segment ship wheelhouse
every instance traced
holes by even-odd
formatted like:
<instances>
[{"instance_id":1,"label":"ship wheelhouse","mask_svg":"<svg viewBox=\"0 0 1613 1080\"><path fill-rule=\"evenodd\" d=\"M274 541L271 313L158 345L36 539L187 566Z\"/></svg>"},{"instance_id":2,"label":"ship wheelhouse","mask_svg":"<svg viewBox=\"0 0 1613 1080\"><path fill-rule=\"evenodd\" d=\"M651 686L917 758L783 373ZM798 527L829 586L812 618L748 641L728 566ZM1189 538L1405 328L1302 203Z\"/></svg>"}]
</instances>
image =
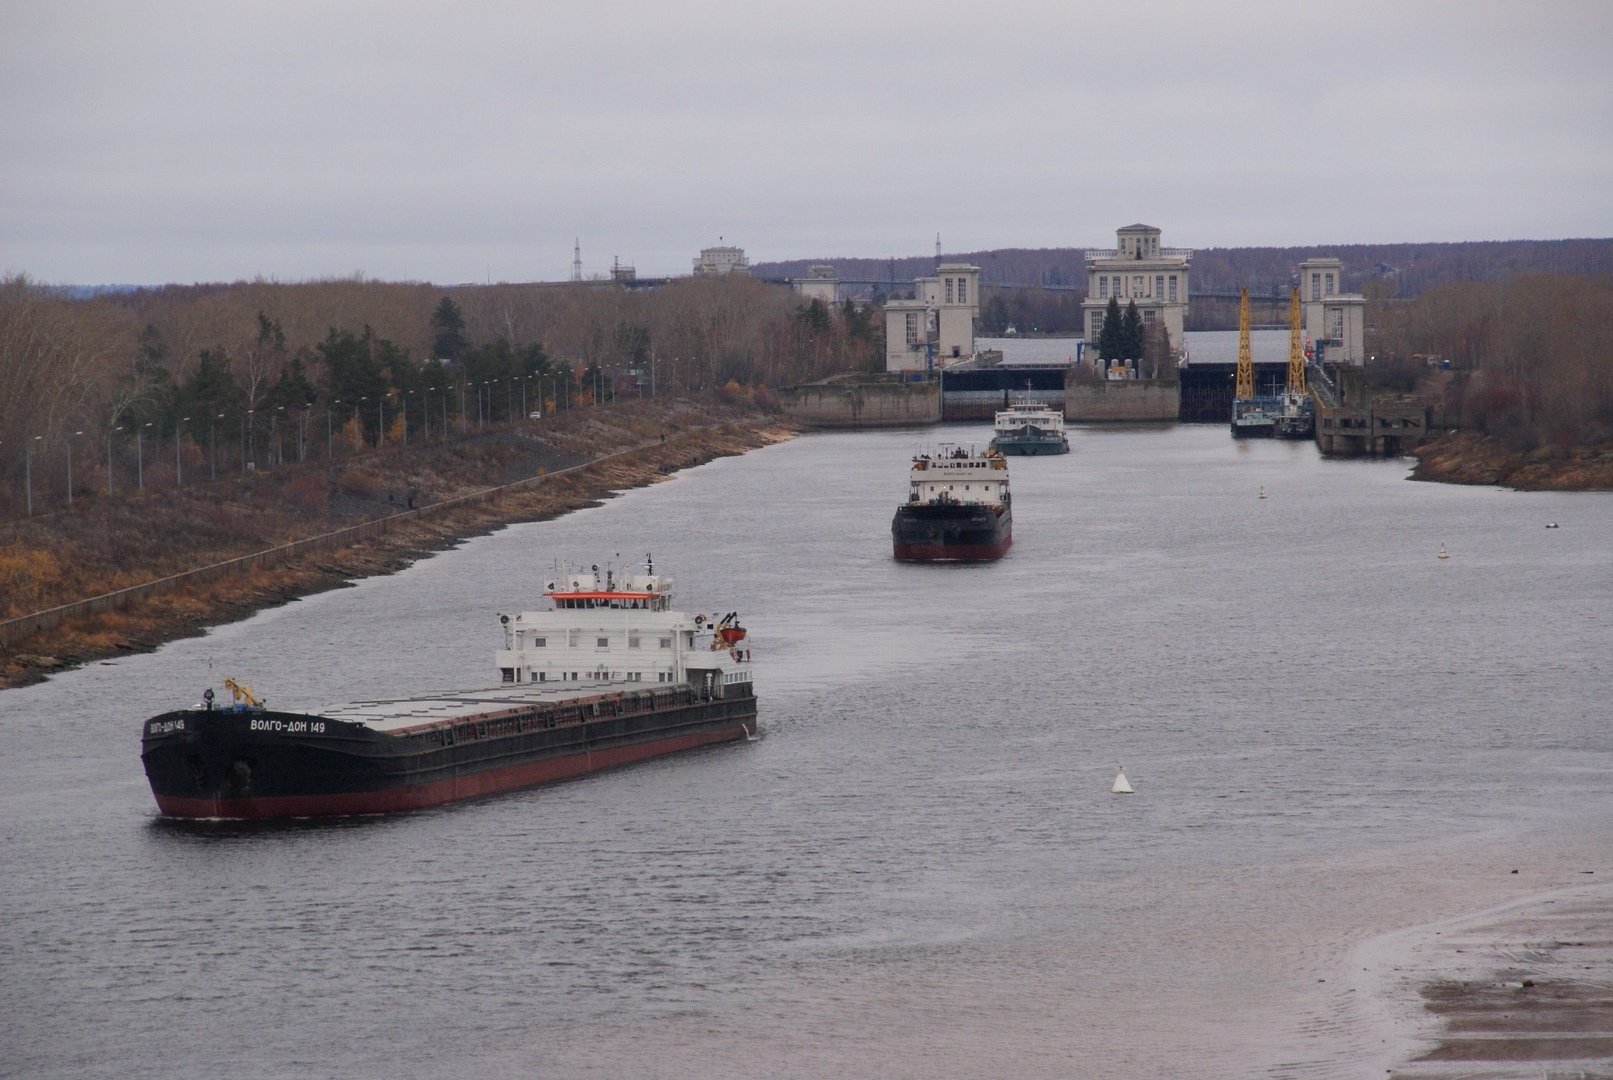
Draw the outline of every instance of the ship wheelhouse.
<instances>
[{"instance_id":1,"label":"ship wheelhouse","mask_svg":"<svg viewBox=\"0 0 1613 1080\"><path fill-rule=\"evenodd\" d=\"M599 573L597 566L592 572L568 574L545 583L544 595L551 601L552 609L499 616L504 630L504 645L494 657L504 683L618 684L654 686L695 682L721 696L721 687L750 683L749 650L736 613L692 616L671 608L670 581L654 574Z\"/></svg>"}]
</instances>

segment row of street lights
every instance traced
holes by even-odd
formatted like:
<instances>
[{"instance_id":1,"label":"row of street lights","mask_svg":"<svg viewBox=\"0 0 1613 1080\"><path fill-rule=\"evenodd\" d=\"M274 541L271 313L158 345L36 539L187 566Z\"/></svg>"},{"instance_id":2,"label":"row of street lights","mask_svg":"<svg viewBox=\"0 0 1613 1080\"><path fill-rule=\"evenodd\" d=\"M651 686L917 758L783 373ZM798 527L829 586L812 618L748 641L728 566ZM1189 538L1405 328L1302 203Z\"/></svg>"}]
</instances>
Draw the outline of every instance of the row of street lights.
<instances>
[{"instance_id":1,"label":"row of street lights","mask_svg":"<svg viewBox=\"0 0 1613 1080\"><path fill-rule=\"evenodd\" d=\"M552 399L557 410L570 409L569 381L553 373L481 380L478 386L478 425L484 429L492 422L492 395L498 383L506 384L506 416L514 418L515 384L520 383L520 416L529 417L528 385L535 379L540 405ZM144 492L144 436L155 424L149 421L130 428L112 427L107 434L107 495L114 495L113 435L120 433L136 435L137 490ZM255 409L247 409L241 419L242 474L255 470ZM25 510L30 517L33 513L32 464L36 443L44 444L45 436L39 434L25 441ZM210 480L217 481L217 423L229 414L208 412L208 468ZM194 416L180 417L174 425L176 487L183 487L183 450L184 426L193 422ZM86 432L77 429L66 436L66 505L73 504L73 440ZM440 390L435 386L421 389L424 436L429 441L432 432L430 396ZM333 414L341 399L327 401L327 458L334 457L334 433ZM277 406L271 417L272 463L280 461L278 419L285 406ZM386 396L377 396L377 447L384 445ZM449 387L442 387L439 437L447 437L449 425L448 405ZM415 393L412 389L400 396L404 445L408 443L408 398ZM466 381L460 381L461 432L468 430ZM368 398L366 394L352 404L355 423ZM594 392L596 404L602 397L602 388L597 371Z\"/></svg>"}]
</instances>

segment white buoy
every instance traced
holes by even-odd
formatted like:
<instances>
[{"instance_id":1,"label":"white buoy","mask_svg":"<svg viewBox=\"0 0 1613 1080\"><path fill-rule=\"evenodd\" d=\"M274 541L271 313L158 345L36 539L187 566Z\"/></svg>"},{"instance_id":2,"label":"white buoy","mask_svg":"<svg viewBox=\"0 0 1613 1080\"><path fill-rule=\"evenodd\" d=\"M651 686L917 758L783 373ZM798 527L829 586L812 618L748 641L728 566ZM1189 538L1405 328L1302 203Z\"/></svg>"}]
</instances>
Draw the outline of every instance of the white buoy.
<instances>
[{"instance_id":1,"label":"white buoy","mask_svg":"<svg viewBox=\"0 0 1613 1080\"><path fill-rule=\"evenodd\" d=\"M1263 500L1267 498L1267 496L1262 485L1259 490L1258 494L1258 498Z\"/></svg>"},{"instance_id":2,"label":"white buoy","mask_svg":"<svg viewBox=\"0 0 1613 1080\"><path fill-rule=\"evenodd\" d=\"M1443 560L1449 558L1448 552L1443 544L1441 544L1436 554L1436 558Z\"/></svg>"},{"instance_id":3,"label":"white buoy","mask_svg":"<svg viewBox=\"0 0 1613 1080\"><path fill-rule=\"evenodd\" d=\"M1559 524L1553 521L1548 523L1544 528L1551 529L1555 529L1559 528Z\"/></svg>"},{"instance_id":4,"label":"white buoy","mask_svg":"<svg viewBox=\"0 0 1613 1080\"><path fill-rule=\"evenodd\" d=\"M1111 789L1111 793L1124 794L1135 793L1133 788L1126 777L1122 766L1118 772Z\"/></svg>"}]
</instances>

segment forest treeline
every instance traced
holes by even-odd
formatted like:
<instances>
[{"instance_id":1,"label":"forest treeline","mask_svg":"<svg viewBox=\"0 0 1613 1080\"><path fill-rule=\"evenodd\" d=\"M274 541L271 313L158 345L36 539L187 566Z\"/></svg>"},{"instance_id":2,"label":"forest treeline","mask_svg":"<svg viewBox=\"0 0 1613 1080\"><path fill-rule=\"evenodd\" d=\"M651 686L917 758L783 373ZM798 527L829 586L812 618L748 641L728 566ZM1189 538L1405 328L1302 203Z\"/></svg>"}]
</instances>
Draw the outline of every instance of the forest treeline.
<instances>
[{"instance_id":1,"label":"forest treeline","mask_svg":"<svg viewBox=\"0 0 1613 1080\"><path fill-rule=\"evenodd\" d=\"M1591 277L1532 274L1508 280L1452 283L1428 290L1413 300L1369 303L1370 350L1376 354L1367 374L1380 388L1410 392L1434 378L1443 384L1442 416L1449 425L1491 436L1517 451L1546 445L1568 448L1613 445L1613 276Z\"/></svg>"},{"instance_id":2,"label":"forest treeline","mask_svg":"<svg viewBox=\"0 0 1613 1080\"><path fill-rule=\"evenodd\" d=\"M1233 291L1246 286L1255 294L1286 292L1302 259L1327 255L1342 260L1344 292L1378 292L1408 298L1440 285L1454 282L1501 281L1524 274L1613 275L1613 239L1572 239L1447 243L1327 244L1299 247L1195 248L1189 270L1189 292ZM944 254L941 261L970 263L982 267L982 284L1085 290L1085 247L1035 249L1015 248ZM786 278L804 276L811 264L833 265L841 278L881 282L886 292L910 288L914 278L935 273L936 261L932 256L884 259L832 258L755 263L752 271L759 276Z\"/></svg>"},{"instance_id":3,"label":"forest treeline","mask_svg":"<svg viewBox=\"0 0 1613 1080\"><path fill-rule=\"evenodd\" d=\"M883 368L883 328L876 309L806 302L788 288L743 277L688 279L646 292L578 284L435 287L353 279L294 284L257 282L104 292L80 299L14 276L0 281L0 516L62 505L71 493L83 495L251 468L278 460L316 458L349 447L463 430L529 412L585 407L621 396L777 386L843 371Z\"/></svg>"}]
</instances>

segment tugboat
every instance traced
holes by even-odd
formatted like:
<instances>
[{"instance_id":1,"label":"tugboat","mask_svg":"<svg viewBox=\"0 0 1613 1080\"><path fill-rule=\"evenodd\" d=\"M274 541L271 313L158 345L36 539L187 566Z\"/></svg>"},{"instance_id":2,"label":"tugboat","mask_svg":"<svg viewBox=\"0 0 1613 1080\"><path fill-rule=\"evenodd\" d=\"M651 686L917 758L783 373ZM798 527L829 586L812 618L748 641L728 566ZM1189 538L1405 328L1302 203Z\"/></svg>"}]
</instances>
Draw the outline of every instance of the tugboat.
<instances>
[{"instance_id":1,"label":"tugboat","mask_svg":"<svg viewBox=\"0 0 1613 1080\"><path fill-rule=\"evenodd\" d=\"M1070 449L1062 413L1045 404L1028 402L1014 404L995 414L994 435L989 447L1005 455L1019 455L1026 456L1069 453Z\"/></svg>"},{"instance_id":2,"label":"tugboat","mask_svg":"<svg viewBox=\"0 0 1613 1080\"><path fill-rule=\"evenodd\" d=\"M997 450L978 451L944 446L936 455L920 454L912 458L908 500L896 509L892 524L894 555L898 561L992 561L1006 553L1012 542L1011 500L1006 458Z\"/></svg>"},{"instance_id":3,"label":"tugboat","mask_svg":"<svg viewBox=\"0 0 1613 1080\"><path fill-rule=\"evenodd\" d=\"M142 759L158 808L166 816L196 819L316 817L405 811L547 783L704 745L753 738L758 720L746 636L735 612L691 615L670 608L670 581L657 575L648 559L643 573L590 570L556 575L543 588L552 609L499 615L503 641L495 656L500 682L489 688L354 703L304 712L273 711L254 691L233 680L224 680L233 701L217 703L211 687L196 706L157 715L143 724Z\"/></svg>"}]
</instances>

